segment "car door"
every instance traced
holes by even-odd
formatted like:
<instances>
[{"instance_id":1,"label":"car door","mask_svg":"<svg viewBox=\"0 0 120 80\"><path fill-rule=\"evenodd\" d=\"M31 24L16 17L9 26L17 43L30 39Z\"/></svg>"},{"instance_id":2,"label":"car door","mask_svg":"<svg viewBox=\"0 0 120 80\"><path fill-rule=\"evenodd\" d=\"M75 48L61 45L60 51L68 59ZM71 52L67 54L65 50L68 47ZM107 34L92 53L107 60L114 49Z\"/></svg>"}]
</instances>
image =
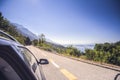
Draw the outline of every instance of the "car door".
<instances>
[{"instance_id":1,"label":"car door","mask_svg":"<svg viewBox=\"0 0 120 80\"><path fill-rule=\"evenodd\" d=\"M17 73L14 69L5 59L0 56L0 80L22 80L22 79Z\"/></svg>"},{"instance_id":2,"label":"car door","mask_svg":"<svg viewBox=\"0 0 120 80\"><path fill-rule=\"evenodd\" d=\"M32 72L28 67L28 65L27 67L24 61L23 61L20 55L18 55L18 53L13 47L4 45L0 45L0 58L4 59L3 60L1 61L0 62L1 62L4 60L5 63L6 60L7 66L9 63L9 67L10 65L13 70L11 70L15 72L13 73L17 72L16 73L19 77L21 80L37 80L33 73ZM0 72L2 73L1 76L4 72L4 71ZM13 79L11 80L15 80L17 79ZM1 64L2 67L2 62ZM9 80L11 79L6 79Z\"/></svg>"},{"instance_id":3,"label":"car door","mask_svg":"<svg viewBox=\"0 0 120 80\"><path fill-rule=\"evenodd\" d=\"M38 80L45 80L44 75L43 77L43 72L42 72L40 67L38 63L36 58L35 57L27 48L23 47L20 47L19 45L19 49L20 49L22 56L23 54L23 59L26 64L32 72L36 78Z\"/></svg>"}]
</instances>

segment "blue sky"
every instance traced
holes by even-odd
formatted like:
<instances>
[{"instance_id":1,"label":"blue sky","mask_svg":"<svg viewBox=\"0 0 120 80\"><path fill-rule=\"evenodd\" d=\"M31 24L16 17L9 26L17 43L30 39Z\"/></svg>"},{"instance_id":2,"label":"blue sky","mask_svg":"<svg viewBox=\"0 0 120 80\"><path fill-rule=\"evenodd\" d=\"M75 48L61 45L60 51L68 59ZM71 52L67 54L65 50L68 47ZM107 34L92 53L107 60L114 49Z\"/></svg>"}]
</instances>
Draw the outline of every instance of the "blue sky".
<instances>
[{"instance_id":1,"label":"blue sky","mask_svg":"<svg viewBox=\"0 0 120 80\"><path fill-rule=\"evenodd\" d=\"M119 41L120 39L120 1L118 0L0 0L0 11L4 16L6 18L10 21L14 23L18 23L18 24L22 25L31 31L36 34L40 34L42 33L46 35L46 38L48 38L55 42L62 44L86 44L95 43L112 42Z\"/></svg>"}]
</instances>

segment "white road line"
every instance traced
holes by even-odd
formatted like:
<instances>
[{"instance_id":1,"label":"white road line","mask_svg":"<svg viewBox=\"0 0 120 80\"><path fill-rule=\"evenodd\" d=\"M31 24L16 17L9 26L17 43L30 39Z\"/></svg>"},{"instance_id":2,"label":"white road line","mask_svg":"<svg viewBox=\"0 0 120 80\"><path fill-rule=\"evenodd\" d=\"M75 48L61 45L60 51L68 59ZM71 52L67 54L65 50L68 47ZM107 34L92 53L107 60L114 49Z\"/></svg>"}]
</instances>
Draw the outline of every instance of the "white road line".
<instances>
[{"instance_id":1,"label":"white road line","mask_svg":"<svg viewBox=\"0 0 120 80\"><path fill-rule=\"evenodd\" d=\"M55 63L51 58L50 61L55 67L60 68L60 66Z\"/></svg>"}]
</instances>

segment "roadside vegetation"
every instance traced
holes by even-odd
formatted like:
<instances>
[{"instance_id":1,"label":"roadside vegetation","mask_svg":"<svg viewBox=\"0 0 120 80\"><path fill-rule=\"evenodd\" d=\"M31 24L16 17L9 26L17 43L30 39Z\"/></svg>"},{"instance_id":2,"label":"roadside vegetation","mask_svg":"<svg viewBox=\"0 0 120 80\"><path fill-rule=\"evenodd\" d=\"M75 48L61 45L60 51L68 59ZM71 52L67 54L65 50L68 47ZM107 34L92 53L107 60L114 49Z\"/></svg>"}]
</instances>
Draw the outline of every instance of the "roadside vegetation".
<instances>
[{"instance_id":1,"label":"roadside vegetation","mask_svg":"<svg viewBox=\"0 0 120 80\"><path fill-rule=\"evenodd\" d=\"M97 44L95 45L94 50L88 49L85 50L85 55L88 60L99 61L97 62L103 63L107 63L116 65L120 66L120 41L119 41L115 43L111 43Z\"/></svg>"},{"instance_id":2,"label":"roadside vegetation","mask_svg":"<svg viewBox=\"0 0 120 80\"><path fill-rule=\"evenodd\" d=\"M46 35L42 34L39 36L39 40L34 40L32 43L33 45L39 47L37 48L43 49L47 51L54 52L52 53L57 53L69 56L78 57L80 57L82 53L83 52L79 52L81 51L79 50L71 45L72 46L65 47L61 45L53 43L47 42L45 38L45 36Z\"/></svg>"}]
</instances>

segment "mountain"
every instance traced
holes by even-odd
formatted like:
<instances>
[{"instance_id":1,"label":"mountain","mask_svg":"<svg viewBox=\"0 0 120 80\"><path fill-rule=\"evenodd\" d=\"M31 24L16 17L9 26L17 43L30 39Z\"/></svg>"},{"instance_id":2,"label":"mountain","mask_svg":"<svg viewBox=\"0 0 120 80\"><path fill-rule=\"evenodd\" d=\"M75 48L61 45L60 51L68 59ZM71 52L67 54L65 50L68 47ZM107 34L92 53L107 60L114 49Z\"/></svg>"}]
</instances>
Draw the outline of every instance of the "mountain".
<instances>
[{"instance_id":1,"label":"mountain","mask_svg":"<svg viewBox=\"0 0 120 80\"><path fill-rule=\"evenodd\" d=\"M15 26L16 30L24 36L31 38L29 39L31 40L38 39L38 37L33 33L23 26L16 23L12 23L13 26ZM46 39L46 43L52 45L54 47L64 48L62 45L58 44L47 38Z\"/></svg>"},{"instance_id":2,"label":"mountain","mask_svg":"<svg viewBox=\"0 0 120 80\"><path fill-rule=\"evenodd\" d=\"M46 40L46 43L50 45L54 48L66 49L65 48L63 45L52 42L47 42Z\"/></svg>"},{"instance_id":3,"label":"mountain","mask_svg":"<svg viewBox=\"0 0 120 80\"><path fill-rule=\"evenodd\" d=\"M45 38L46 42L54 43L56 43L51 40L47 38Z\"/></svg>"},{"instance_id":4,"label":"mountain","mask_svg":"<svg viewBox=\"0 0 120 80\"><path fill-rule=\"evenodd\" d=\"M16 30L24 36L31 38L29 39L31 40L38 39L36 35L23 26L16 23L11 23L14 27L15 25Z\"/></svg>"}]
</instances>

